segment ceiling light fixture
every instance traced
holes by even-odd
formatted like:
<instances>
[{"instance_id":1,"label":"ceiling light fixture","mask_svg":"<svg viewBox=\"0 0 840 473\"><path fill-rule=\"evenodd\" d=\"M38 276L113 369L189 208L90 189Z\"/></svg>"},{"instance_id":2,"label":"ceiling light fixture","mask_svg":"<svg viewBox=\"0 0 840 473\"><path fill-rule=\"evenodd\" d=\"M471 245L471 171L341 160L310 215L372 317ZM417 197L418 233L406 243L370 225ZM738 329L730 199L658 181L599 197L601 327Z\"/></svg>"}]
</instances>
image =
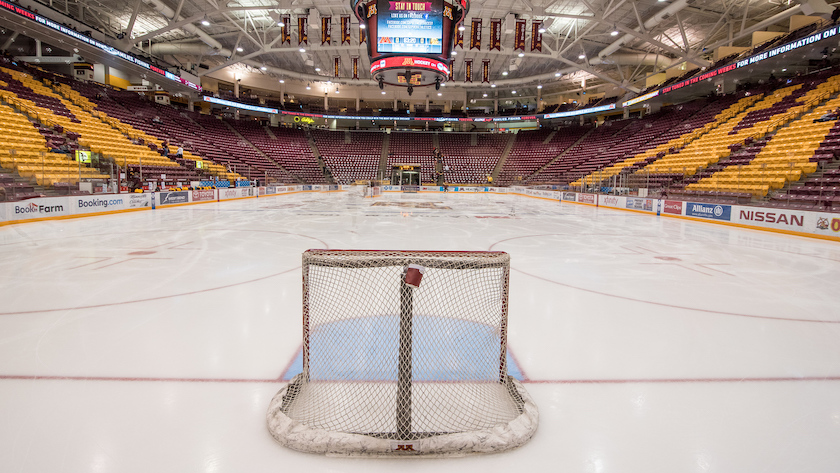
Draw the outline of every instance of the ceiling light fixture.
<instances>
[{"instance_id":1,"label":"ceiling light fixture","mask_svg":"<svg viewBox=\"0 0 840 473\"><path fill-rule=\"evenodd\" d=\"M517 92L518 91L514 90L513 89L512 94L516 94Z\"/></svg>"},{"instance_id":2,"label":"ceiling light fixture","mask_svg":"<svg viewBox=\"0 0 840 473\"><path fill-rule=\"evenodd\" d=\"M522 58L525 55L524 52L520 52L518 55L518 57Z\"/></svg>"},{"instance_id":3,"label":"ceiling light fixture","mask_svg":"<svg viewBox=\"0 0 840 473\"><path fill-rule=\"evenodd\" d=\"M322 70L318 67L316 67L315 70L316 72L320 72Z\"/></svg>"},{"instance_id":4,"label":"ceiling light fixture","mask_svg":"<svg viewBox=\"0 0 840 473\"><path fill-rule=\"evenodd\" d=\"M485 98L489 95L485 93L484 93L483 96L483 98Z\"/></svg>"},{"instance_id":5,"label":"ceiling light fixture","mask_svg":"<svg viewBox=\"0 0 840 473\"><path fill-rule=\"evenodd\" d=\"M496 86L496 84L491 84L491 88L495 88Z\"/></svg>"},{"instance_id":6,"label":"ceiling light fixture","mask_svg":"<svg viewBox=\"0 0 840 473\"><path fill-rule=\"evenodd\" d=\"M207 18L205 14L205 17L201 20L201 24L204 26L209 26L210 24L209 20Z\"/></svg>"},{"instance_id":7,"label":"ceiling light fixture","mask_svg":"<svg viewBox=\"0 0 840 473\"><path fill-rule=\"evenodd\" d=\"M384 91L382 91L381 94L384 95L387 93Z\"/></svg>"},{"instance_id":8,"label":"ceiling light fixture","mask_svg":"<svg viewBox=\"0 0 840 473\"><path fill-rule=\"evenodd\" d=\"M307 85L306 88L306 90L311 90L311 86Z\"/></svg>"},{"instance_id":9,"label":"ceiling light fixture","mask_svg":"<svg viewBox=\"0 0 840 473\"><path fill-rule=\"evenodd\" d=\"M540 83L538 86L537 84L537 89L542 89L543 87Z\"/></svg>"},{"instance_id":10,"label":"ceiling light fixture","mask_svg":"<svg viewBox=\"0 0 840 473\"><path fill-rule=\"evenodd\" d=\"M284 79L280 79L279 82L280 83L285 83L285 80Z\"/></svg>"},{"instance_id":11,"label":"ceiling light fixture","mask_svg":"<svg viewBox=\"0 0 840 473\"><path fill-rule=\"evenodd\" d=\"M559 72L556 72L555 75L555 77L559 77L563 74Z\"/></svg>"},{"instance_id":12,"label":"ceiling light fixture","mask_svg":"<svg viewBox=\"0 0 840 473\"><path fill-rule=\"evenodd\" d=\"M300 53L304 53L306 52L305 48L300 48L299 51Z\"/></svg>"},{"instance_id":13,"label":"ceiling light fixture","mask_svg":"<svg viewBox=\"0 0 840 473\"><path fill-rule=\"evenodd\" d=\"M442 93L438 92L437 95L438 96L442 96Z\"/></svg>"},{"instance_id":14,"label":"ceiling light fixture","mask_svg":"<svg viewBox=\"0 0 840 473\"><path fill-rule=\"evenodd\" d=\"M503 76L507 76L508 75L508 71L503 71L502 74Z\"/></svg>"},{"instance_id":15,"label":"ceiling light fixture","mask_svg":"<svg viewBox=\"0 0 840 473\"><path fill-rule=\"evenodd\" d=\"M265 71L267 70L267 67L266 66L262 66L261 65L260 70Z\"/></svg>"},{"instance_id":16,"label":"ceiling light fixture","mask_svg":"<svg viewBox=\"0 0 840 473\"><path fill-rule=\"evenodd\" d=\"M458 30L462 32L465 31L466 28L465 27L462 23L458 28Z\"/></svg>"},{"instance_id":17,"label":"ceiling light fixture","mask_svg":"<svg viewBox=\"0 0 840 473\"><path fill-rule=\"evenodd\" d=\"M237 47L236 50L238 52L243 52L244 50L243 48L239 47Z\"/></svg>"},{"instance_id":18,"label":"ceiling light fixture","mask_svg":"<svg viewBox=\"0 0 840 473\"><path fill-rule=\"evenodd\" d=\"M547 31L545 27L543 26L541 26L538 30L539 34L540 32L541 34L546 32Z\"/></svg>"},{"instance_id":19,"label":"ceiling light fixture","mask_svg":"<svg viewBox=\"0 0 840 473\"><path fill-rule=\"evenodd\" d=\"M586 59L586 55L584 54L582 54L577 57L580 59Z\"/></svg>"},{"instance_id":20,"label":"ceiling light fixture","mask_svg":"<svg viewBox=\"0 0 840 473\"><path fill-rule=\"evenodd\" d=\"M364 23L360 23L359 26L360 29L366 29L366 25Z\"/></svg>"},{"instance_id":21,"label":"ceiling light fixture","mask_svg":"<svg viewBox=\"0 0 840 473\"><path fill-rule=\"evenodd\" d=\"M453 56L457 55L457 51L454 51L454 49L451 53L452 57Z\"/></svg>"},{"instance_id":22,"label":"ceiling light fixture","mask_svg":"<svg viewBox=\"0 0 840 473\"><path fill-rule=\"evenodd\" d=\"M617 36L619 33L620 32L616 29L612 29L614 30L609 34L612 36Z\"/></svg>"}]
</instances>

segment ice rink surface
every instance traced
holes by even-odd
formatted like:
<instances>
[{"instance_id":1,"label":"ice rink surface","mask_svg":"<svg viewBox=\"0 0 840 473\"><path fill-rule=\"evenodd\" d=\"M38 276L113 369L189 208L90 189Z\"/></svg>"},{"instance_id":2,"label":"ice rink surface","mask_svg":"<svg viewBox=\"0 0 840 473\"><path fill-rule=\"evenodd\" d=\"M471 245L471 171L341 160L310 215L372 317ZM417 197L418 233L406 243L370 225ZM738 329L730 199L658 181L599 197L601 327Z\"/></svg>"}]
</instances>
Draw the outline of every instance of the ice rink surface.
<instances>
[{"instance_id":1,"label":"ice rink surface","mask_svg":"<svg viewBox=\"0 0 840 473\"><path fill-rule=\"evenodd\" d=\"M840 472L840 244L720 225L506 195L392 194L368 200L349 193L306 193L87 218L0 226L0 472L259 472L524 471L652 473L658 472ZM512 256L509 348L542 415L536 436L521 449L501 454L449 459L371 459L322 457L294 452L275 443L266 429L266 411L301 347L301 253L308 248L451 250L502 250Z\"/></svg>"}]
</instances>

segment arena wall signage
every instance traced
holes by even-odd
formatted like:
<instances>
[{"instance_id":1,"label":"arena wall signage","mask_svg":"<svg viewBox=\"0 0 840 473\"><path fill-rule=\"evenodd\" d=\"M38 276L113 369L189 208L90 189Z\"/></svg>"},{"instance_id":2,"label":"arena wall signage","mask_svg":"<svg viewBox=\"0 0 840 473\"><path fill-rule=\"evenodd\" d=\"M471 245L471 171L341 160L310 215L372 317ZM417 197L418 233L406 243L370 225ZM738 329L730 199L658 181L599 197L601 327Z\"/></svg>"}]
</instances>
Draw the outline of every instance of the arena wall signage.
<instances>
[{"instance_id":1,"label":"arena wall signage","mask_svg":"<svg viewBox=\"0 0 840 473\"><path fill-rule=\"evenodd\" d=\"M6 1L0 0L0 9L12 12L18 16L25 19L36 22L77 40L99 49L113 56L115 56L139 66L200 92L203 88L198 84L194 83L168 71L150 64L126 52L117 49L111 46L58 23L22 7Z\"/></svg>"},{"instance_id":2,"label":"arena wall signage","mask_svg":"<svg viewBox=\"0 0 840 473\"><path fill-rule=\"evenodd\" d=\"M657 96L665 94L700 82L710 78L715 77L739 68L750 66L778 55L836 36L839 30L837 26L834 26L813 34L806 37L754 55L716 69L668 86L642 96L621 103L623 107L628 107Z\"/></svg>"},{"instance_id":3,"label":"arena wall signage","mask_svg":"<svg viewBox=\"0 0 840 473\"><path fill-rule=\"evenodd\" d=\"M207 102L251 111L273 114L277 114L279 110L275 108L263 107L230 101L210 96L204 96L203 100Z\"/></svg>"}]
</instances>

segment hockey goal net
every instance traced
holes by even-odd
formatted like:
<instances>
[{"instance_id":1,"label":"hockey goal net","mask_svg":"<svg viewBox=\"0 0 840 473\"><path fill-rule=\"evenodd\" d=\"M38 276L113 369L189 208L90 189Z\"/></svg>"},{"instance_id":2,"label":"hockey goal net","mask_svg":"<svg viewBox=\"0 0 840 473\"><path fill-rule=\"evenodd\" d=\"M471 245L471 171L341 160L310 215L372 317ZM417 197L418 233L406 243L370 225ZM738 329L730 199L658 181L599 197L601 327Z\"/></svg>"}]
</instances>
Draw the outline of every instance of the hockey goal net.
<instances>
[{"instance_id":1,"label":"hockey goal net","mask_svg":"<svg viewBox=\"0 0 840 473\"><path fill-rule=\"evenodd\" d=\"M310 250L303 254L303 370L271 400L268 416L269 431L282 444L300 451L331 454L461 454L497 452L518 446L529 440L537 428L538 410L521 384L508 374L506 341L508 296L509 255L502 252L461 252Z\"/></svg>"}]
</instances>

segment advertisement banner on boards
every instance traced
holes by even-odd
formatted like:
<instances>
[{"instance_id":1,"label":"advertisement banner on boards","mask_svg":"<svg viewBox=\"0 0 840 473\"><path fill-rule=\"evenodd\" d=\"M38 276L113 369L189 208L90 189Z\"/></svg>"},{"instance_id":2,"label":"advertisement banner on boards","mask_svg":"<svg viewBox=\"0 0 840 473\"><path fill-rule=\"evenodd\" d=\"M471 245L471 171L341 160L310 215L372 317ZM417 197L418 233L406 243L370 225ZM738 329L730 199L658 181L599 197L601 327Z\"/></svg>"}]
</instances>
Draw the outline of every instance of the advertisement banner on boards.
<instances>
[{"instance_id":1,"label":"advertisement banner on boards","mask_svg":"<svg viewBox=\"0 0 840 473\"><path fill-rule=\"evenodd\" d=\"M608 195L599 195L598 199L599 201L599 206L613 207L614 208L624 207L625 203L625 197L620 196Z\"/></svg>"},{"instance_id":2,"label":"advertisement banner on boards","mask_svg":"<svg viewBox=\"0 0 840 473\"><path fill-rule=\"evenodd\" d=\"M6 219L9 221L23 220L37 218L71 215L72 213L71 205L68 197L46 197L44 198L36 198L18 202L11 202L6 204Z\"/></svg>"},{"instance_id":3,"label":"advertisement banner on boards","mask_svg":"<svg viewBox=\"0 0 840 473\"><path fill-rule=\"evenodd\" d=\"M840 237L840 214L828 214L820 212L819 214L814 216L813 219L816 222L811 226L807 227L806 231L820 235Z\"/></svg>"},{"instance_id":4,"label":"advertisement banner on boards","mask_svg":"<svg viewBox=\"0 0 840 473\"><path fill-rule=\"evenodd\" d=\"M189 202L189 197L190 193L187 191L177 191L173 192L163 192L157 193L158 205L165 205L180 204Z\"/></svg>"},{"instance_id":5,"label":"advertisement banner on boards","mask_svg":"<svg viewBox=\"0 0 840 473\"><path fill-rule=\"evenodd\" d=\"M648 211L654 211L653 204L653 199L643 198L636 198L626 197L626 208L628 209Z\"/></svg>"},{"instance_id":6,"label":"advertisement banner on boards","mask_svg":"<svg viewBox=\"0 0 840 473\"><path fill-rule=\"evenodd\" d=\"M698 217L719 220L730 221L731 217L731 206L727 205L700 203L689 202L685 204L686 206L686 216Z\"/></svg>"},{"instance_id":7,"label":"advertisement banner on boards","mask_svg":"<svg viewBox=\"0 0 840 473\"><path fill-rule=\"evenodd\" d=\"M663 204L663 212L669 214L682 215L683 211L683 201L673 201L665 200Z\"/></svg>"},{"instance_id":8,"label":"advertisement banner on boards","mask_svg":"<svg viewBox=\"0 0 840 473\"><path fill-rule=\"evenodd\" d=\"M209 189L210 190L204 189L206 190L192 190L192 201L203 201L216 200L215 190Z\"/></svg>"},{"instance_id":9,"label":"advertisement banner on boards","mask_svg":"<svg viewBox=\"0 0 840 473\"><path fill-rule=\"evenodd\" d=\"M576 202L576 193L572 192L563 192L562 195L562 199L563 201Z\"/></svg>"},{"instance_id":10,"label":"advertisement banner on boards","mask_svg":"<svg viewBox=\"0 0 840 473\"><path fill-rule=\"evenodd\" d=\"M103 194L101 195L77 196L69 197L73 214L82 214L122 210L130 208L130 200L131 194ZM146 194L138 194L142 196Z\"/></svg>"},{"instance_id":11,"label":"advertisement banner on boards","mask_svg":"<svg viewBox=\"0 0 840 473\"><path fill-rule=\"evenodd\" d=\"M582 203L591 204L596 204L597 200L595 194L578 194L577 196L578 202Z\"/></svg>"},{"instance_id":12,"label":"advertisement banner on boards","mask_svg":"<svg viewBox=\"0 0 840 473\"><path fill-rule=\"evenodd\" d=\"M808 225L809 217L813 217L813 212L797 211L782 209L775 209L752 207L736 207L732 217L732 221L740 224L802 232L818 228L817 224L812 225Z\"/></svg>"}]
</instances>

